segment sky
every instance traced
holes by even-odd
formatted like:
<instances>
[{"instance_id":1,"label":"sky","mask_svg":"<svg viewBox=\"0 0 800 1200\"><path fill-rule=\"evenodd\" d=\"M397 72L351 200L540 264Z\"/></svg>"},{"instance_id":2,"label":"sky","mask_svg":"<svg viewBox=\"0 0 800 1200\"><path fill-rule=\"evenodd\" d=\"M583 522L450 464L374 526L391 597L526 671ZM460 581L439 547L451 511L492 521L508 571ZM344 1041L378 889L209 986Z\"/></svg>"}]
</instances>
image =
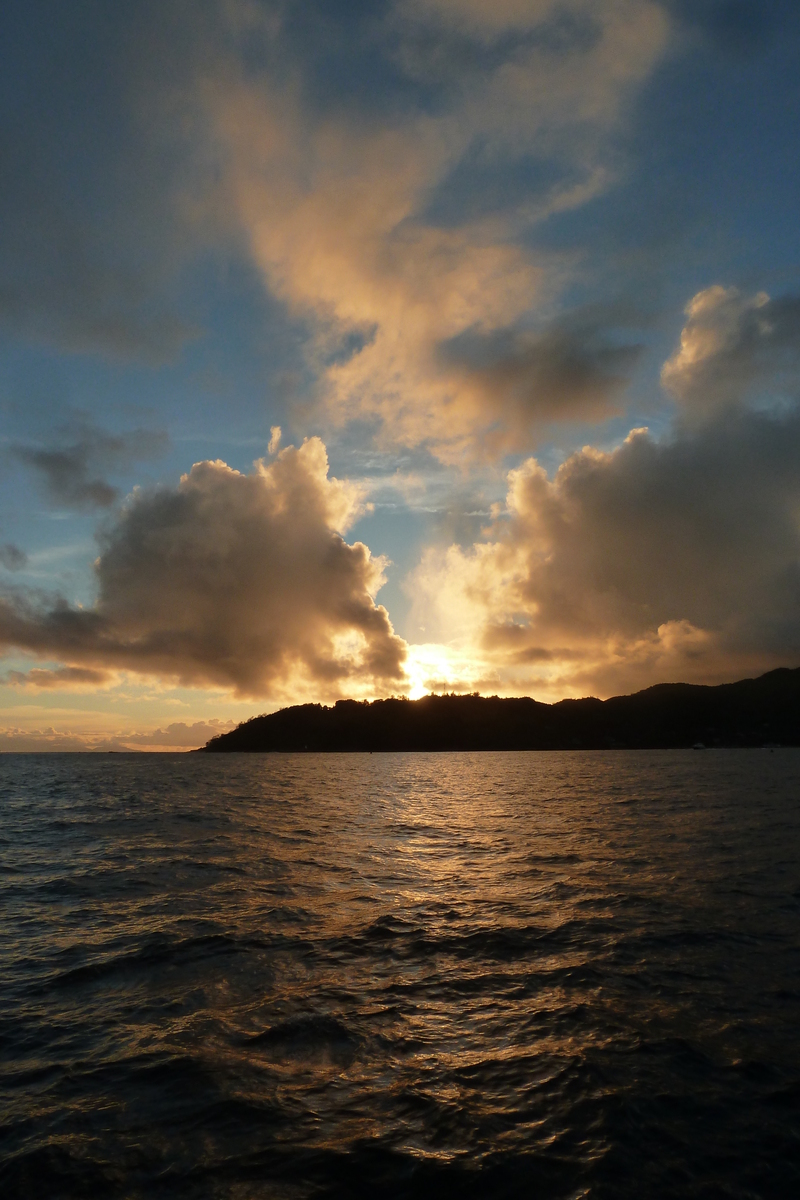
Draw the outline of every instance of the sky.
<instances>
[{"instance_id":1,"label":"sky","mask_svg":"<svg viewBox=\"0 0 800 1200\"><path fill-rule=\"evenodd\" d=\"M453 691L537 697L610 696L673 680L714 684L800 664L800 10L788 0L132 0L4 0L0 27L0 750L188 749L249 716L291 703Z\"/></svg>"}]
</instances>

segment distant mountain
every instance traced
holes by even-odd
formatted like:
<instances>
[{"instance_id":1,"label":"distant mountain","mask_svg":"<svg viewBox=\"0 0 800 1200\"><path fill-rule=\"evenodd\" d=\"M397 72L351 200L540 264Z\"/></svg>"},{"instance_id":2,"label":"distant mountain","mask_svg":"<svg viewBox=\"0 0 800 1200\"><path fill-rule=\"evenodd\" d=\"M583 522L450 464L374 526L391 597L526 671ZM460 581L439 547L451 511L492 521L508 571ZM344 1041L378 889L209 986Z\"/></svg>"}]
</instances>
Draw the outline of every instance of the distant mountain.
<instances>
[{"instance_id":1,"label":"distant mountain","mask_svg":"<svg viewBox=\"0 0 800 1200\"><path fill-rule=\"evenodd\" d=\"M343 699L330 708L315 703L291 707L251 719L230 732L214 737L202 752L322 751L326 752L663 748L727 746L800 745L800 669L780 668L757 678L716 686L660 684L634 694L602 700L591 698L547 704L528 698L486 698L475 695L431 695L418 700L392 699L365 702Z\"/></svg>"}]
</instances>

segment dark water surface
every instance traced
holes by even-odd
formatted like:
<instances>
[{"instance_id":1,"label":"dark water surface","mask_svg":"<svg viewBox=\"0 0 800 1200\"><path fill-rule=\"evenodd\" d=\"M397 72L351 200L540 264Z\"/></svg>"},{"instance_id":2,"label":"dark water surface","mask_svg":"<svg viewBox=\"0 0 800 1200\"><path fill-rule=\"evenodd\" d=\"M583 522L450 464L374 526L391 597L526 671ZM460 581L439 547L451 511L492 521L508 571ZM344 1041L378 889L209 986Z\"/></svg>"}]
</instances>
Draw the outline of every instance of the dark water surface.
<instances>
[{"instance_id":1,"label":"dark water surface","mask_svg":"<svg viewBox=\"0 0 800 1200\"><path fill-rule=\"evenodd\" d=\"M5 1197L637 1197L800 1197L800 751L751 751L303 756L0 756L0 1194Z\"/></svg>"}]
</instances>

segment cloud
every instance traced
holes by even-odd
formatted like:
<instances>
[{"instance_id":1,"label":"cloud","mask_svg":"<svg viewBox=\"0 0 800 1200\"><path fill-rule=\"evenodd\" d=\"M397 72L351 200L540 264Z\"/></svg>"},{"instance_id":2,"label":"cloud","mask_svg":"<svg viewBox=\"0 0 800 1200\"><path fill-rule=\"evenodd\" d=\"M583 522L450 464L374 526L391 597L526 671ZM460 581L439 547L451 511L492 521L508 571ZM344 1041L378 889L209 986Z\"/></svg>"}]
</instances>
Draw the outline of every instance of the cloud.
<instances>
[{"instance_id":1,"label":"cloud","mask_svg":"<svg viewBox=\"0 0 800 1200\"><path fill-rule=\"evenodd\" d=\"M668 8L691 28L700 32L712 43L725 52L744 58L760 51L770 36L796 18L796 7L788 0L773 0L768 4L754 4L747 0L665 0Z\"/></svg>"},{"instance_id":2,"label":"cloud","mask_svg":"<svg viewBox=\"0 0 800 1200\"><path fill-rule=\"evenodd\" d=\"M102 732L92 734L66 729L58 730L52 727L41 729L28 729L12 728L0 729L0 750L7 752L80 752L182 751L191 750L203 746L211 738L234 727L235 722L213 719L191 722L172 722L167 727L148 731L120 730L112 735Z\"/></svg>"},{"instance_id":3,"label":"cloud","mask_svg":"<svg viewBox=\"0 0 800 1200\"><path fill-rule=\"evenodd\" d=\"M63 601L47 604L28 595L9 596L0 603L0 642L75 666L106 670L120 668L177 679L183 684L226 688L242 696L340 695L343 691L369 694L403 687L405 643L394 633L386 611L373 600L383 581L384 559L374 558L363 543L347 544L340 535L363 509L363 494L356 486L328 477L327 454L320 440L312 437L299 448L287 447L272 462L259 461L250 475L239 474L220 461L197 463L176 488L133 492L116 524L101 536L102 551L95 565L99 598L92 609L73 608Z\"/></svg>"},{"instance_id":4,"label":"cloud","mask_svg":"<svg viewBox=\"0 0 800 1200\"><path fill-rule=\"evenodd\" d=\"M620 403L631 369L641 354L641 346L613 344L602 338L602 331L555 325L541 334L504 331L484 335L468 332L439 347L439 358L460 381L463 393L472 397L475 407L495 429L483 437L485 446L525 445L536 431L556 421L599 421L620 413Z\"/></svg>"},{"instance_id":5,"label":"cloud","mask_svg":"<svg viewBox=\"0 0 800 1200\"><path fill-rule=\"evenodd\" d=\"M309 352L320 381L317 400L332 422L367 421L386 442L432 446L439 458L452 463L485 451L484 432L499 425L493 441L507 449L530 445L531 422L519 418L523 407L541 405L553 420L606 410L615 372L597 366L599 393L588 397L589 364L580 387L556 384L547 363L528 364L526 354L570 358L567 350L530 331L532 315L550 311L570 265L532 251L530 229L554 212L584 204L613 182L611 137L624 117L627 99L651 72L668 45L668 23L661 7L646 0L619 0L599 7L586 2L488 5L439 3L394 6L393 16L371 30L370 55L378 54L409 86L392 112L375 119L368 107L345 95L318 110L309 101L309 83L301 66L291 62L280 81L268 72L243 74L236 59L206 82L205 102L219 154L224 209L236 213L269 289L314 330ZM505 406L501 395L442 350L463 337L517 341L518 387L527 400ZM483 163L495 194L507 173L529 163L528 186L514 203L496 197L476 216L458 210L463 199L473 206ZM471 29L480 45L504 33L496 47L462 54L464 37ZM544 192L537 184L536 162L549 164ZM264 35L274 57L281 34ZM422 78L437 100L423 104ZM541 402L530 393L541 384Z\"/></svg>"},{"instance_id":6,"label":"cloud","mask_svg":"<svg viewBox=\"0 0 800 1200\"><path fill-rule=\"evenodd\" d=\"M645 429L635 429L610 453L590 446L570 455L551 478L533 457L509 474L507 500L473 546L428 547L409 582L414 632L428 645L412 650L409 669L416 691L435 682L516 692L531 690L544 697L593 690L606 695L668 679L725 680L800 659L800 301L792 294L776 298L716 285L697 293L689 303L679 345L664 365L661 380L678 403L674 427L657 439Z\"/></svg>"},{"instance_id":7,"label":"cloud","mask_svg":"<svg viewBox=\"0 0 800 1200\"><path fill-rule=\"evenodd\" d=\"M541 303L550 308L570 265L533 252L529 231L549 215L584 204L612 185L617 173L614 140L637 90L669 47L670 20L655 0L506 0L498 4L444 0L357 5L287 5L235 0L113 6L89 22L80 10L35 0L33 28L49 30L48 38L28 44L9 30L6 52L20 89L13 120L0 129L0 318L27 336L76 350L162 362L176 355L194 331L178 309L182 271L209 252L239 255L242 236L270 291L313 330L308 357L321 382L317 398L333 423L365 419L412 446L430 441L445 458L457 459L497 417L435 351L437 346L473 328L479 333L515 328ZM507 437L514 445L522 430L517 424ZM506 186L521 171L523 187Z\"/></svg>"},{"instance_id":8,"label":"cloud","mask_svg":"<svg viewBox=\"0 0 800 1200\"><path fill-rule=\"evenodd\" d=\"M92 742L84 737L68 732L58 732L53 727L37 730L25 730L16 728L0 729L0 751L21 753L56 752L85 752L93 748Z\"/></svg>"},{"instance_id":9,"label":"cloud","mask_svg":"<svg viewBox=\"0 0 800 1200\"><path fill-rule=\"evenodd\" d=\"M39 689L58 689L73 690L84 687L94 689L116 681L116 675L107 671L84 667L65 667L52 670L48 669L34 668L26 672L9 671L1 682L17 686L30 686Z\"/></svg>"},{"instance_id":10,"label":"cloud","mask_svg":"<svg viewBox=\"0 0 800 1200\"><path fill-rule=\"evenodd\" d=\"M587 447L567 458L551 480L534 458L510 473L506 508L472 547L428 548L410 582L417 623L425 626L425 639L447 644L508 690L615 692L670 679L724 679L800 660L800 532L796 516L800 502L800 411L782 412L740 410L708 419L700 429L680 425L671 436L658 441L645 430L634 430L620 447L608 453Z\"/></svg>"},{"instance_id":11,"label":"cloud","mask_svg":"<svg viewBox=\"0 0 800 1200\"><path fill-rule=\"evenodd\" d=\"M557 4L552 0L501 0L497 3L487 5L481 0L400 0L399 11L422 22L438 22L446 27L471 37L491 41L512 31L523 32L534 29L550 18L568 13L589 12L585 0L569 3Z\"/></svg>"},{"instance_id":12,"label":"cloud","mask_svg":"<svg viewBox=\"0 0 800 1200\"><path fill-rule=\"evenodd\" d=\"M195 748L203 745L212 738L235 727L235 722L213 719L209 721L198 720L190 724L183 722L172 722L164 729L159 728L151 732L141 733L119 734L117 739L131 746L162 746Z\"/></svg>"},{"instance_id":13,"label":"cloud","mask_svg":"<svg viewBox=\"0 0 800 1200\"><path fill-rule=\"evenodd\" d=\"M693 421L702 420L724 409L747 403L761 406L795 400L800 392L800 297L789 295L772 299L763 291L747 297L734 287L715 285L696 294L686 307L687 322L681 334L679 346L662 368L662 383L680 404L684 418Z\"/></svg>"},{"instance_id":14,"label":"cloud","mask_svg":"<svg viewBox=\"0 0 800 1200\"><path fill-rule=\"evenodd\" d=\"M0 545L0 565L11 571L20 570L25 567L28 561L28 557L25 552L15 545L10 543Z\"/></svg>"},{"instance_id":15,"label":"cloud","mask_svg":"<svg viewBox=\"0 0 800 1200\"><path fill-rule=\"evenodd\" d=\"M163 454L169 442L164 432L138 429L115 436L81 421L76 428L68 426L61 429L61 438L68 443L44 448L14 444L9 450L14 457L38 471L43 478L49 496L56 504L79 509L111 506L119 499L120 491L101 476L100 472L128 467L131 463Z\"/></svg>"}]
</instances>

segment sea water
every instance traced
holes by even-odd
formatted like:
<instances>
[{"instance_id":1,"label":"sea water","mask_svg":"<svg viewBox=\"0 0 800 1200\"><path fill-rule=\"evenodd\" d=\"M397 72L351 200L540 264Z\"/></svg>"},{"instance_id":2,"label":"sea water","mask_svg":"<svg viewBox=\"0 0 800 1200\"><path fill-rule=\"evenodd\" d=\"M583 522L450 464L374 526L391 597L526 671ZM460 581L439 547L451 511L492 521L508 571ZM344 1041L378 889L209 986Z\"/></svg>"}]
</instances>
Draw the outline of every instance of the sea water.
<instances>
[{"instance_id":1,"label":"sea water","mask_svg":"<svg viewBox=\"0 0 800 1200\"><path fill-rule=\"evenodd\" d=\"M0 1194L10 1197L739 1197L800 1197L800 751L706 751L348 755L0 756Z\"/></svg>"}]
</instances>

